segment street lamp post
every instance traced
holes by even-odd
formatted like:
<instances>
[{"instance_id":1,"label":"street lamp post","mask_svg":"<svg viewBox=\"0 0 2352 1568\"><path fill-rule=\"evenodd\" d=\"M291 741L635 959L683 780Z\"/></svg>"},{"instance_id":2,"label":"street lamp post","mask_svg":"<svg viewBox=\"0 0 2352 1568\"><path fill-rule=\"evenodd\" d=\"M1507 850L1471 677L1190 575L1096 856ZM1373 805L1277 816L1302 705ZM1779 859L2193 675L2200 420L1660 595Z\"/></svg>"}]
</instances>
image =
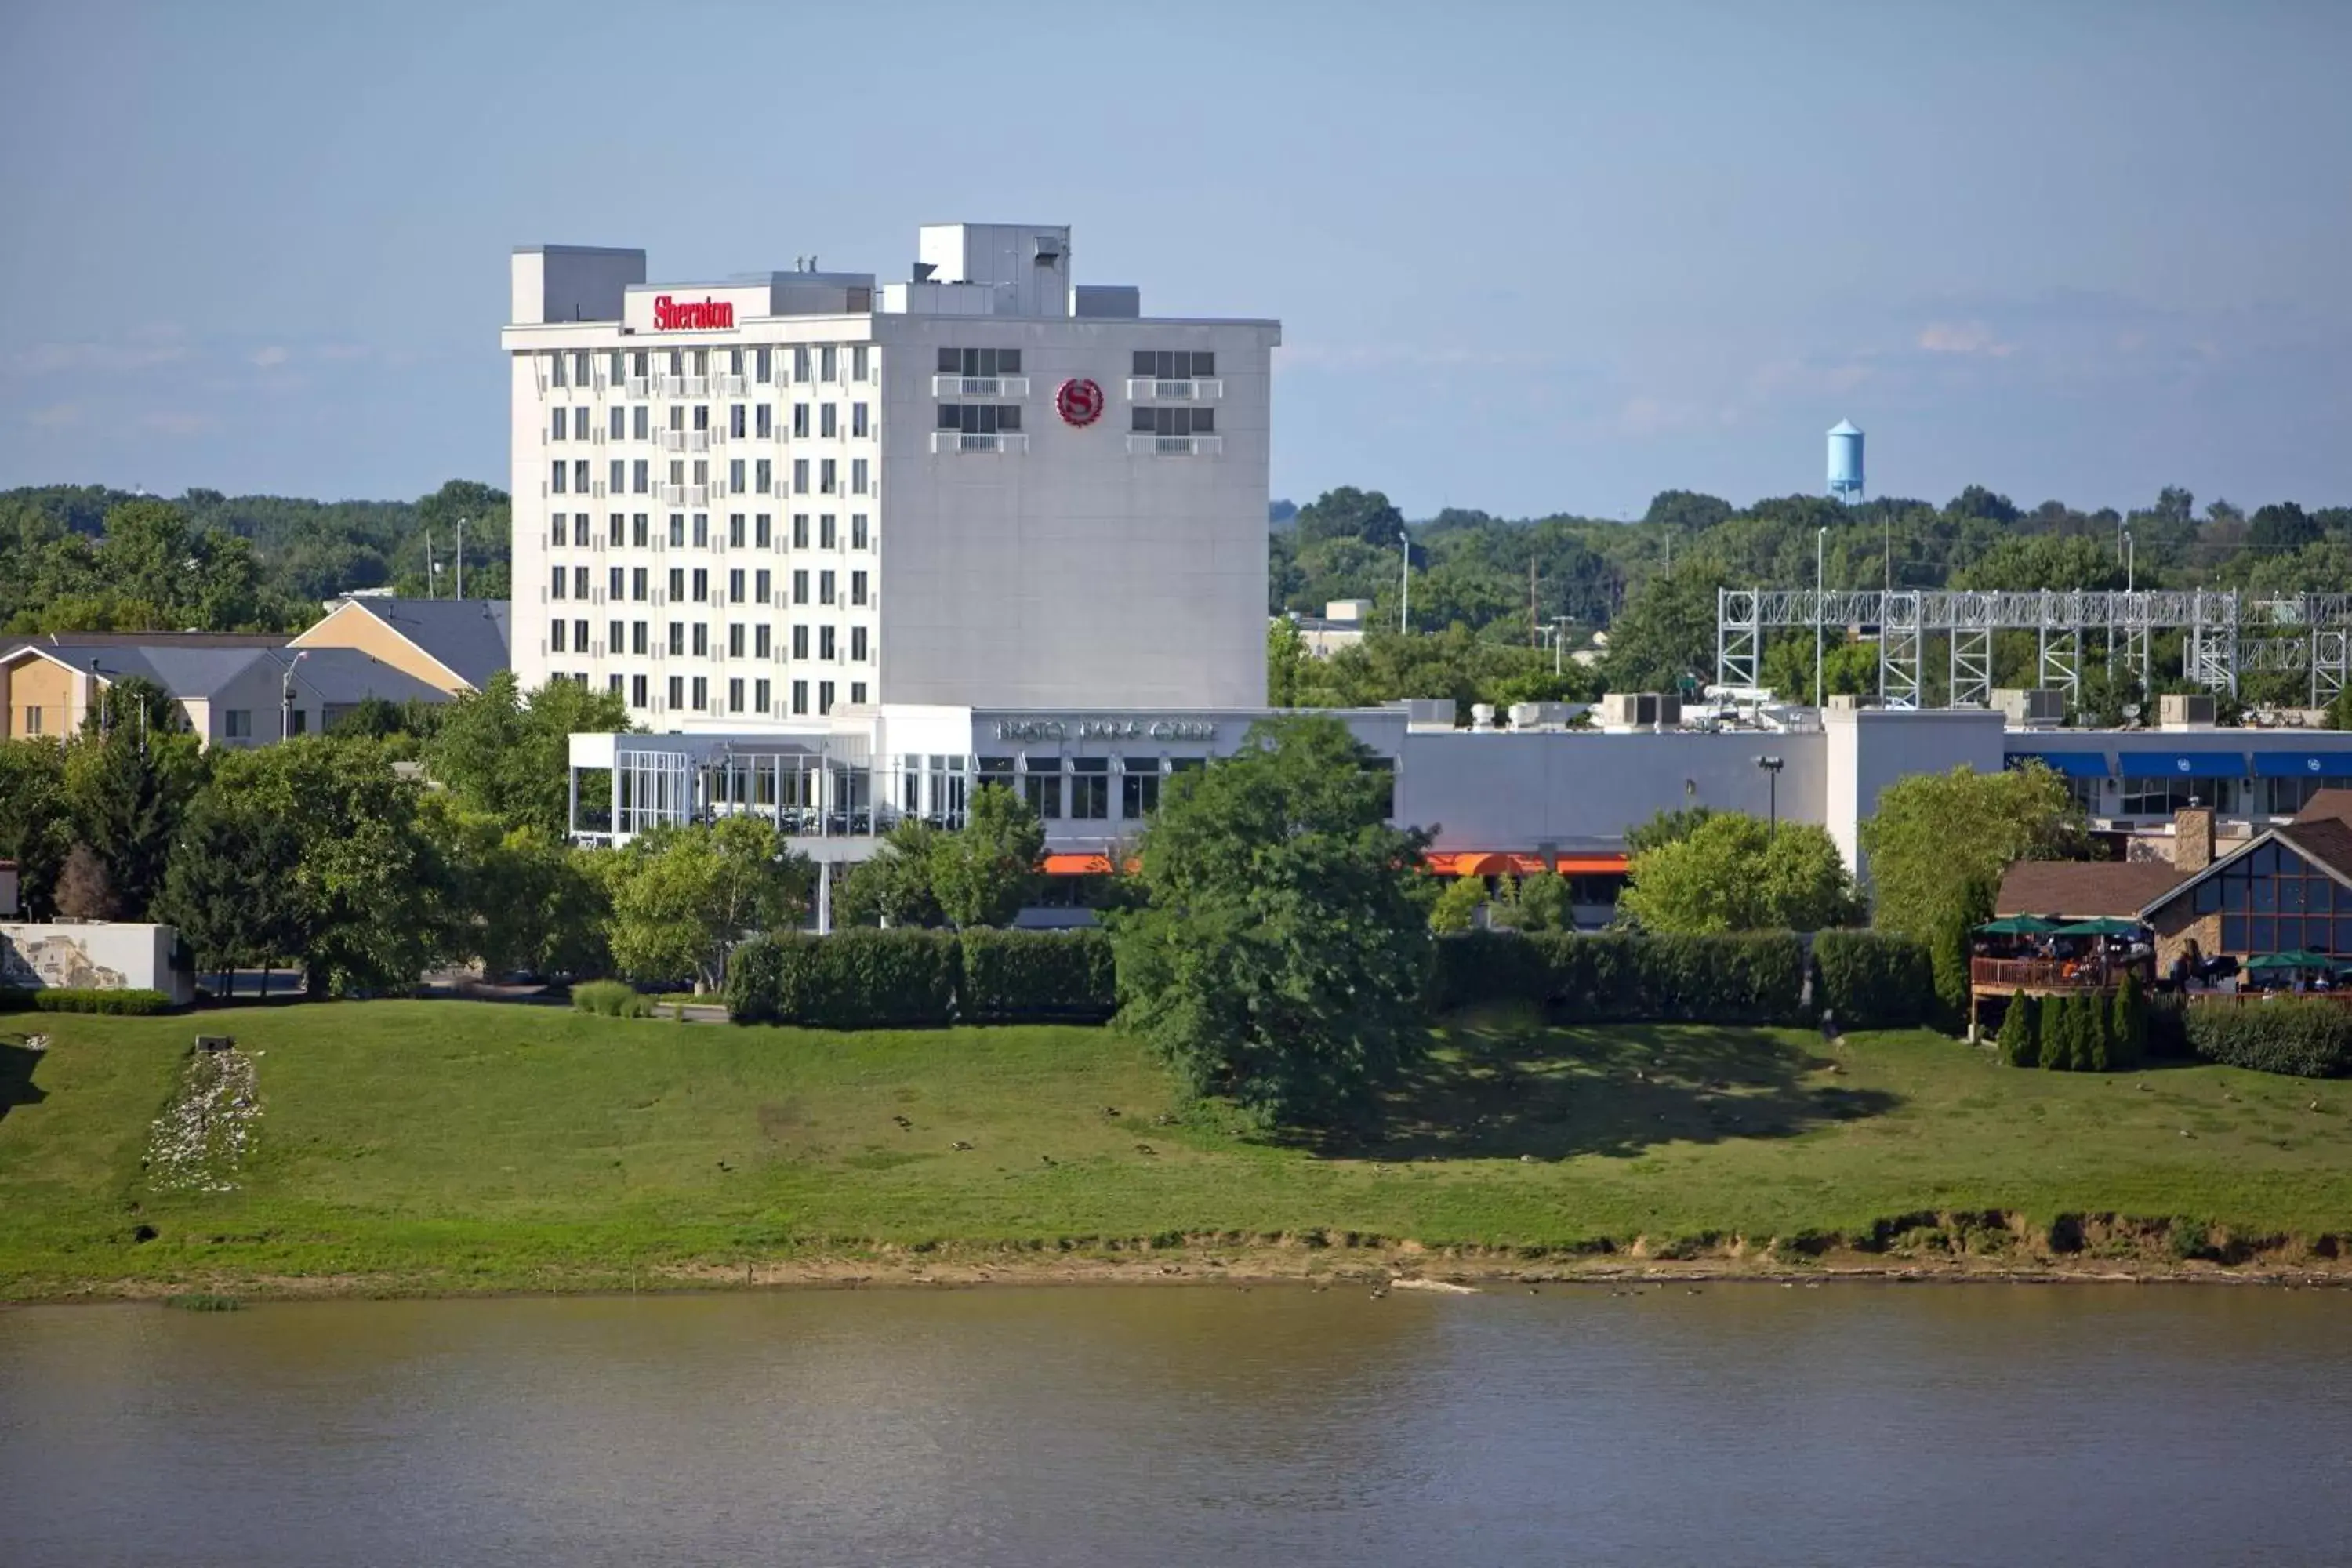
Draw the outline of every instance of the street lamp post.
<instances>
[{"instance_id":1,"label":"street lamp post","mask_svg":"<svg viewBox=\"0 0 2352 1568\"><path fill-rule=\"evenodd\" d=\"M1815 679L1812 704L1818 708L1825 702L1822 677L1823 668L1823 625L1824 555L1827 529L1824 525L1817 531L1816 559L1816 594L1813 609L1816 637Z\"/></svg>"},{"instance_id":2,"label":"street lamp post","mask_svg":"<svg viewBox=\"0 0 2352 1568\"><path fill-rule=\"evenodd\" d=\"M1399 535L1402 556L1400 630L1401 637L1409 633L1410 584L1410 556L1411 543L1409 532L1401 531Z\"/></svg>"},{"instance_id":3,"label":"street lamp post","mask_svg":"<svg viewBox=\"0 0 2352 1568\"><path fill-rule=\"evenodd\" d=\"M2136 539L2130 531L2126 531L2124 535L2126 572L2126 592L2134 591L2136 561Z\"/></svg>"},{"instance_id":4,"label":"street lamp post","mask_svg":"<svg viewBox=\"0 0 2352 1568\"><path fill-rule=\"evenodd\" d=\"M1758 755L1754 760L1756 765L1766 773L1768 780L1768 841L1777 835L1777 780L1784 765L1784 758L1771 755Z\"/></svg>"},{"instance_id":5,"label":"street lamp post","mask_svg":"<svg viewBox=\"0 0 2352 1568\"><path fill-rule=\"evenodd\" d=\"M302 659L309 657L306 651L296 653L286 668L281 679L281 742L290 738L290 719L294 698L295 672Z\"/></svg>"}]
</instances>

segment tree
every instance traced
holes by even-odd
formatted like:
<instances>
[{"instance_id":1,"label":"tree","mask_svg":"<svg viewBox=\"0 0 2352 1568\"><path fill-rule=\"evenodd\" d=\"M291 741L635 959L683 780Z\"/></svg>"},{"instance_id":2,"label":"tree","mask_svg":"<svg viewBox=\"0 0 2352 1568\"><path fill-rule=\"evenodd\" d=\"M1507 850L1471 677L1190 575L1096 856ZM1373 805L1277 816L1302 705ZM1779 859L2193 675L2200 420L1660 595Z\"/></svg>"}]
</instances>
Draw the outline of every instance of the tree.
<instances>
[{"instance_id":1,"label":"tree","mask_svg":"<svg viewBox=\"0 0 2352 1568\"><path fill-rule=\"evenodd\" d=\"M2073 1028L2070 998L2063 993L2043 998L2039 1009L2039 1065L2049 1070L2065 1070L2070 1067L2073 1051Z\"/></svg>"},{"instance_id":2,"label":"tree","mask_svg":"<svg viewBox=\"0 0 2352 1568\"><path fill-rule=\"evenodd\" d=\"M1715 647L1717 589L1726 575L1719 564L1703 557L1679 560L1673 571L1654 574L1612 626L1605 673L1610 689L1622 691L1675 691L1685 680L1711 671Z\"/></svg>"},{"instance_id":3,"label":"tree","mask_svg":"<svg viewBox=\"0 0 2352 1568\"><path fill-rule=\"evenodd\" d=\"M87 843L76 842L68 852L58 880L55 898L58 912L70 920L106 921L114 919L120 907L104 863Z\"/></svg>"},{"instance_id":4,"label":"tree","mask_svg":"<svg viewBox=\"0 0 2352 1568\"><path fill-rule=\"evenodd\" d=\"M956 929L1007 925L1033 898L1045 842L1044 827L1034 809L1008 787L989 783L972 791L963 828L940 837L929 856L931 893L941 913Z\"/></svg>"},{"instance_id":5,"label":"tree","mask_svg":"<svg viewBox=\"0 0 2352 1568\"><path fill-rule=\"evenodd\" d=\"M2112 1000L2109 1037L2110 1066L2113 1070L2129 1070L2139 1066L2145 1053L2147 1024L2146 998L2137 972L2127 972Z\"/></svg>"},{"instance_id":6,"label":"tree","mask_svg":"<svg viewBox=\"0 0 2352 1568\"><path fill-rule=\"evenodd\" d=\"M1428 920L1430 931L1441 934L1456 933L1472 930L1476 923L1477 911L1487 905L1488 894L1483 879L1476 877L1465 876L1453 879L1446 882L1431 906Z\"/></svg>"},{"instance_id":7,"label":"tree","mask_svg":"<svg viewBox=\"0 0 2352 1568\"><path fill-rule=\"evenodd\" d=\"M2310 517L2299 503L2289 501L2263 506L2249 520L2247 542L2258 551L2294 552L2321 540L2323 531L2320 524Z\"/></svg>"},{"instance_id":8,"label":"tree","mask_svg":"<svg viewBox=\"0 0 2352 1568\"><path fill-rule=\"evenodd\" d=\"M1517 899L1510 914L1514 928L1523 932L1571 931L1575 929L1572 888L1569 879L1556 872L1547 871L1528 876L1519 882Z\"/></svg>"},{"instance_id":9,"label":"tree","mask_svg":"<svg viewBox=\"0 0 2352 1568\"><path fill-rule=\"evenodd\" d=\"M1958 897L1938 911L1928 942L1933 983L1947 1019L1965 1017L1970 998L1973 933L1978 926L1991 919L1996 894L1994 883L1973 879L1963 886Z\"/></svg>"},{"instance_id":10,"label":"tree","mask_svg":"<svg viewBox=\"0 0 2352 1568\"><path fill-rule=\"evenodd\" d=\"M1861 824L1860 837L1872 888L1877 926L1925 938L1935 931L1939 914L1962 900L1970 887L1996 887L2008 866L2016 860L2079 858L2087 844L2083 816L2061 778L2036 763L2022 768L1980 774L1962 766L1950 773L1909 774L1881 792L1875 815Z\"/></svg>"},{"instance_id":11,"label":"tree","mask_svg":"<svg viewBox=\"0 0 2352 1568\"><path fill-rule=\"evenodd\" d=\"M663 982L691 978L699 992L722 988L728 958L741 941L761 931L794 926L806 910L814 870L808 858L792 850L773 825L756 816L734 815L711 822L664 827L636 838L612 862L612 953L620 969L637 978Z\"/></svg>"},{"instance_id":12,"label":"tree","mask_svg":"<svg viewBox=\"0 0 2352 1568\"><path fill-rule=\"evenodd\" d=\"M834 895L831 910L835 925L887 925L892 927L935 927L946 922L933 889L936 856L944 836L919 819L908 817L895 825L871 857L853 866Z\"/></svg>"},{"instance_id":13,"label":"tree","mask_svg":"<svg viewBox=\"0 0 2352 1568\"><path fill-rule=\"evenodd\" d=\"M1638 856L1649 850L1685 839L1717 813L1705 805L1679 808L1656 810L1648 822L1629 830L1625 837L1628 856Z\"/></svg>"},{"instance_id":14,"label":"tree","mask_svg":"<svg viewBox=\"0 0 2352 1568\"><path fill-rule=\"evenodd\" d=\"M106 695L111 700L93 713L64 753L66 795L77 833L104 863L121 919L144 921L163 885L172 844L190 802L203 785L209 765L195 736L167 729L153 713L157 690L150 683L125 681Z\"/></svg>"},{"instance_id":15,"label":"tree","mask_svg":"<svg viewBox=\"0 0 2352 1568\"><path fill-rule=\"evenodd\" d=\"M1413 886L1425 836L1388 826L1389 779L1337 719L1302 716L1260 721L1234 757L1174 779L1140 844L1140 879L1150 895L1148 907L1110 916L1126 1025L1150 1043L1192 1094L1225 1096L1266 1123L1325 1125L1375 1118L1381 1093L1427 1047L1421 994L1430 940Z\"/></svg>"},{"instance_id":16,"label":"tree","mask_svg":"<svg viewBox=\"0 0 2352 1568\"><path fill-rule=\"evenodd\" d=\"M72 820L66 792L65 747L57 739L38 738L0 742L0 859L15 860L18 868L20 905L27 917L37 918L52 910L56 879L73 841Z\"/></svg>"},{"instance_id":17,"label":"tree","mask_svg":"<svg viewBox=\"0 0 2352 1568\"><path fill-rule=\"evenodd\" d=\"M1860 901L1851 877L1826 829L1808 824L1781 824L1776 831L1746 814L1725 812L1711 816L1686 837L1638 854L1629 865L1629 883L1620 900L1620 912L1649 931L1694 934L1769 930L1815 931L1851 923L1859 916Z\"/></svg>"},{"instance_id":18,"label":"tree","mask_svg":"<svg viewBox=\"0 0 2352 1568\"><path fill-rule=\"evenodd\" d=\"M273 967L278 959L300 953L306 945L305 907L299 886L301 847L293 826L242 792L209 786L194 799L173 844L156 918L175 927L194 953L199 972L230 975L229 993L234 994L234 972L240 967Z\"/></svg>"},{"instance_id":19,"label":"tree","mask_svg":"<svg viewBox=\"0 0 2352 1568\"><path fill-rule=\"evenodd\" d=\"M1406 526L1402 515L1381 491L1361 491L1350 486L1328 490L1296 513L1294 533L1301 548L1328 540L1354 540L1380 549L1393 549Z\"/></svg>"},{"instance_id":20,"label":"tree","mask_svg":"<svg viewBox=\"0 0 2352 1568\"><path fill-rule=\"evenodd\" d=\"M470 808L494 816L509 826L530 826L553 839L569 834L569 736L574 732L622 732L630 729L625 698L618 692L595 690L576 682L557 679L524 696L510 671L499 671L481 691L467 694L446 707L423 754L428 772Z\"/></svg>"},{"instance_id":21,"label":"tree","mask_svg":"<svg viewBox=\"0 0 2352 1568\"><path fill-rule=\"evenodd\" d=\"M1972 518L2005 526L2018 521L2024 514L2008 497L1995 492L1981 485L1972 483L1945 507L1947 514L1958 518Z\"/></svg>"},{"instance_id":22,"label":"tree","mask_svg":"<svg viewBox=\"0 0 2352 1568\"><path fill-rule=\"evenodd\" d=\"M2040 1064L2042 1024L2037 998L2028 993L2011 995L2007 1005L1998 1037L1999 1049L2003 1061L2013 1067L2032 1068Z\"/></svg>"},{"instance_id":23,"label":"tree","mask_svg":"<svg viewBox=\"0 0 2352 1568\"><path fill-rule=\"evenodd\" d=\"M1727 501L1708 494L1680 489L1669 489L1656 493L1643 518L1644 526L1666 529L1682 535L1696 534L1723 524L1736 510Z\"/></svg>"},{"instance_id":24,"label":"tree","mask_svg":"<svg viewBox=\"0 0 2352 1568\"><path fill-rule=\"evenodd\" d=\"M609 892L592 864L593 852L577 850L530 826L509 828L493 816L470 810L441 793L420 801L420 826L433 844L443 868L444 943L449 957L476 957L488 977L518 972L580 977L603 973L610 965L604 929L611 914Z\"/></svg>"}]
</instances>

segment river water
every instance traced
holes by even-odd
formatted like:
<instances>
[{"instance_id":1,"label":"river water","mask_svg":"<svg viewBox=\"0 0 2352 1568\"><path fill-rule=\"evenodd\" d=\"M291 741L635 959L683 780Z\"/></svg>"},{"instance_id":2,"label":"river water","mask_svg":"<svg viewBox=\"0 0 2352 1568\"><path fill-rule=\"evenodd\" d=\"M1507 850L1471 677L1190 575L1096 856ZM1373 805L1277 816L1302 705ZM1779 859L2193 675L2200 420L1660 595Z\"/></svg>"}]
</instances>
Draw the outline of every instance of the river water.
<instances>
[{"instance_id":1,"label":"river water","mask_svg":"<svg viewBox=\"0 0 2352 1568\"><path fill-rule=\"evenodd\" d=\"M214 1315L125 1305L0 1311L0 1563L10 1564L973 1564L1461 1565L1517 1563L2321 1563L2352 1562L2352 1292L2193 1288L1673 1286L1627 1295L1591 1286L1442 1298L1349 1289L1082 1288L268 1305Z\"/></svg>"}]
</instances>

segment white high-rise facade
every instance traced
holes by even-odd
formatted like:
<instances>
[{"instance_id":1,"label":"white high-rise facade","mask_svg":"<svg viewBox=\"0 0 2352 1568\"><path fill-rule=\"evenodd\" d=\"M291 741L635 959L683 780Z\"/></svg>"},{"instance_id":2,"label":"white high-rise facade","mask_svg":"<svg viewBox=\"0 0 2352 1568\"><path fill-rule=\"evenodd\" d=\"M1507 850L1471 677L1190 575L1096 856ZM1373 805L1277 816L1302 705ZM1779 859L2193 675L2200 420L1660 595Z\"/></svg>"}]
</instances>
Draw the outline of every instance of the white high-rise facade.
<instances>
[{"instance_id":1,"label":"white high-rise facade","mask_svg":"<svg viewBox=\"0 0 2352 1568\"><path fill-rule=\"evenodd\" d=\"M745 731L813 724L841 709L887 704L1177 710L1257 708L1264 703L1270 356L1280 332L1274 321L1145 318L1134 289L1073 285L1066 226L950 225L922 228L911 280L877 286L872 275L797 269L713 284L648 284L643 251L548 246L514 254L512 321L501 335L512 364L513 665L526 688L560 676L621 691L646 728Z\"/></svg>"}]
</instances>

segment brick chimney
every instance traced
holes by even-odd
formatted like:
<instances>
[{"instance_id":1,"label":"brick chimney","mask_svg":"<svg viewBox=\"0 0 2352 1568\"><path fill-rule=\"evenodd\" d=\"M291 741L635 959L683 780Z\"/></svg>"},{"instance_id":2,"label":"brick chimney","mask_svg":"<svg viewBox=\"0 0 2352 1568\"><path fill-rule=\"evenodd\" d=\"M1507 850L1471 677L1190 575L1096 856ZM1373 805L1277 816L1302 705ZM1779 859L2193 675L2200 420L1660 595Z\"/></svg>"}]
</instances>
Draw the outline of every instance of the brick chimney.
<instances>
[{"instance_id":1,"label":"brick chimney","mask_svg":"<svg viewBox=\"0 0 2352 1568\"><path fill-rule=\"evenodd\" d=\"M2211 865L2215 857L2215 813L2211 807L2191 806L2177 811L2174 827L2172 860L2177 870L2185 874L2199 872Z\"/></svg>"}]
</instances>

